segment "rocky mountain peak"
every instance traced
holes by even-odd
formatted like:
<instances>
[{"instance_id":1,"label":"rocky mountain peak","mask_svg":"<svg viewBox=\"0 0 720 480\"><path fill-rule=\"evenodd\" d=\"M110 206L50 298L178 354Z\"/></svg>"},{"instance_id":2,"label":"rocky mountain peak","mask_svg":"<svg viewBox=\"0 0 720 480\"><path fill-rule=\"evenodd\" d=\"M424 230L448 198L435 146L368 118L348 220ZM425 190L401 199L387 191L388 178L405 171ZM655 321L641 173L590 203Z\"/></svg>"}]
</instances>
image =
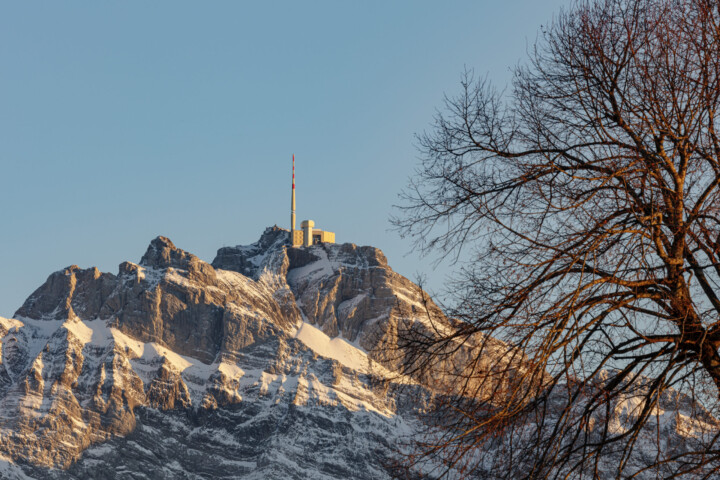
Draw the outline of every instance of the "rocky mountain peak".
<instances>
[{"instance_id":1,"label":"rocky mountain peak","mask_svg":"<svg viewBox=\"0 0 720 480\"><path fill-rule=\"evenodd\" d=\"M159 236L151 241L145 253L140 261L140 265L155 268L166 268L171 267L183 269L187 269L189 262L193 259L194 255L177 248L169 238L163 236Z\"/></svg>"},{"instance_id":2,"label":"rocky mountain peak","mask_svg":"<svg viewBox=\"0 0 720 480\"><path fill-rule=\"evenodd\" d=\"M261 235L260 239L255 244L260 248L266 250L274 245L280 245L285 244L289 245L290 242L289 231L276 225L271 227L267 227Z\"/></svg>"},{"instance_id":3,"label":"rocky mountain peak","mask_svg":"<svg viewBox=\"0 0 720 480\"><path fill-rule=\"evenodd\" d=\"M264 265L270 255L277 254L287 246L290 242L289 231L276 226L266 228L258 241L250 245L241 245L230 247L224 247L219 249L215 258L212 263L213 267L225 270L235 271L251 278L258 279Z\"/></svg>"},{"instance_id":4,"label":"rocky mountain peak","mask_svg":"<svg viewBox=\"0 0 720 480\"><path fill-rule=\"evenodd\" d=\"M403 376L399 368L406 360L398 339L400 330L409 329L425 339L454 328L440 309L413 283L392 270L380 249L349 244L327 244L290 248L288 231L276 226L266 229L258 241L250 245L220 248L212 265L177 247L166 236L153 239L139 263L121 262L118 275L72 266L51 274L10 320L0 318L0 478L138 478L319 478L389 479L385 466L399 435L413 432L413 414L431 394L452 392L454 376ZM522 360L500 341L482 337L486 353L473 368L488 369L511 362L520 369ZM478 346L471 341L451 346L447 357L439 362L440 371L447 372L475 353Z\"/></svg>"},{"instance_id":5,"label":"rocky mountain peak","mask_svg":"<svg viewBox=\"0 0 720 480\"><path fill-rule=\"evenodd\" d=\"M44 284L39 287L24 303L15 313L15 317L24 317L34 319L57 320L66 319L76 314L82 317L97 315L104 298L108 296L114 286L116 279L115 275L100 272L96 267L82 269L75 264L50 275Z\"/></svg>"},{"instance_id":6,"label":"rocky mountain peak","mask_svg":"<svg viewBox=\"0 0 720 480\"><path fill-rule=\"evenodd\" d=\"M73 266L51 274L16 313L16 319L0 319L0 478L5 460L24 462L34 476L47 467L59 468L56 478L77 478L90 473L113 479L114 465L129 462L125 455L101 455L105 470L98 470L94 446L137 441L153 452L168 439L175 445L163 455L185 471L212 471L213 478L236 478L257 469L259 477L316 477L351 476L355 466L372 464L364 478L383 478L381 457L371 453L400 419L394 419L394 400L373 393L378 383L370 372L383 372L386 393L393 374L374 359L371 337L387 337L394 312L393 288L401 288L404 303L412 284L390 270L380 250L348 244L289 248L289 231L272 226L254 244L220 249L212 265L181 249L165 236L153 239L139 263L121 262L117 275ZM298 458L304 447L273 445L279 430L267 426L281 421L298 423L282 428L293 441L318 443L313 438L330 438L326 460ZM176 416L175 425L198 422L223 442L206 437L197 445L192 437L153 422ZM324 465L307 470L262 458L263 452L279 452L293 458L292 465ZM347 438L332 430L324 431L328 415L337 417L339 433L359 428L365 434ZM215 459L210 467L184 457L199 450ZM156 469L153 478L197 477L176 471L160 474ZM144 473L155 460L145 457L131 468ZM338 469L336 455L348 456L348 466ZM299 428L305 433L298 437L293 432ZM335 474L317 475L321 469ZM355 418L345 412L359 412Z\"/></svg>"}]
</instances>

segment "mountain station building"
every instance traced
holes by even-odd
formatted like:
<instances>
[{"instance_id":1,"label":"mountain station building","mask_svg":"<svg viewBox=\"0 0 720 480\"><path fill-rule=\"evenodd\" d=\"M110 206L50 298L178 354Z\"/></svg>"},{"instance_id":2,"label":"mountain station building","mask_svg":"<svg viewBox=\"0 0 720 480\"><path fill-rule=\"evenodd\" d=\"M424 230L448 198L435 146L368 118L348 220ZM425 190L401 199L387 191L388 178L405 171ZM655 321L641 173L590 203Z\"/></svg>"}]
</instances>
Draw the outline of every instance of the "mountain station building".
<instances>
[{"instance_id":1,"label":"mountain station building","mask_svg":"<svg viewBox=\"0 0 720 480\"><path fill-rule=\"evenodd\" d=\"M313 228L315 224L313 220L305 220L301 222L301 230L291 230L292 234L292 246L308 246L323 243L335 243L335 234L336 233Z\"/></svg>"}]
</instances>

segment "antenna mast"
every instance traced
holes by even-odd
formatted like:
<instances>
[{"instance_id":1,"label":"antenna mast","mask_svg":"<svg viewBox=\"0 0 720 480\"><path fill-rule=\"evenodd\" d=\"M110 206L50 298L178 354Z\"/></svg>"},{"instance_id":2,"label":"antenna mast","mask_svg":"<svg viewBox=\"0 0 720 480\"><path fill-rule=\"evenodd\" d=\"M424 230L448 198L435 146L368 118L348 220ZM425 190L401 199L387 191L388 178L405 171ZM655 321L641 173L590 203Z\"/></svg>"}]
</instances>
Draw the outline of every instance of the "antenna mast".
<instances>
[{"instance_id":1,"label":"antenna mast","mask_svg":"<svg viewBox=\"0 0 720 480\"><path fill-rule=\"evenodd\" d=\"M295 159L293 153L292 158L292 188L291 211L291 244L294 240L294 234L296 223L296 209L295 186Z\"/></svg>"}]
</instances>

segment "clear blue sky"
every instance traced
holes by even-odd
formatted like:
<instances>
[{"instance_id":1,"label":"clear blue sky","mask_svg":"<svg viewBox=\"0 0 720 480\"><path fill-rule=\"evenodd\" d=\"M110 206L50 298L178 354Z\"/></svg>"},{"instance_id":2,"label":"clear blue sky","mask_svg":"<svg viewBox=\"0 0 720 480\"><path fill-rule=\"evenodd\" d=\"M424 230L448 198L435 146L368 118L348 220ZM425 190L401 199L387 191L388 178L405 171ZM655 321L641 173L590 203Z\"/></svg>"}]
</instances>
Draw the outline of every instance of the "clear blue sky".
<instances>
[{"instance_id":1,"label":"clear blue sky","mask_svg":"<svg viewBox=\"0 0 720 480\"><path fill-rule=\"evenodd\" d=\"M138 261L152 238L165 234L178 246L211 262L219 246L253 243L267 225L289 226L290 154L297 157L298 219L313 218L318 227L335 231L338 241L380 247L395 270L409 277L426 273L430 290L440 290L450 267L442 265L433 272L430 259L407 254L411 246L390 229L388 217L418 158L413 135L428 128L444 94L457 93L461 71L467 66L503 85L509 78L509 68L521 60L541 25L570 0L444 1L331 1L319 2L187 2L183 1L123 2L0 2L0 174L2 201L0 212L0 316L9 317L51 272L73 264L114 272L123 260Z\"/></svg>"}]
</instances>

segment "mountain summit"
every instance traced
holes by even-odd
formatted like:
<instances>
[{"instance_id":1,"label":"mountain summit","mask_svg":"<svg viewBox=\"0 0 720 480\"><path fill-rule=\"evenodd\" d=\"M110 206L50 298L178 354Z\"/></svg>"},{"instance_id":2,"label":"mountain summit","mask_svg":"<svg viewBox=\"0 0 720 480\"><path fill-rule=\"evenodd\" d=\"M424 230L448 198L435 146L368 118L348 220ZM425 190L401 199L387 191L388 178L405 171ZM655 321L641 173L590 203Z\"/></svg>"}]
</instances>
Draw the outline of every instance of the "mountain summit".
<instances>
[{"instance_id":1,"label":"mountain summit","mask_svg":"<svg viewBox=\"0 0 720 480\"><path fill-rule=\"evenodd\" d=\"M0 318L0 479L74 479L78 478L157 479L388 478L397 450L421 429L416 415L436 393L452 393L453 385L445 376L406 376L401 373L409 360L399 343L398 332L405 328L429 338L458 327L413 283L392 270L381 250L349 244L325 244L291 248L289 231L272 226L253 245L221 248L211 264L177 247L165 236L153 239L139 263L122 262L116 275L72 266L54 273L28 298L11 319ZM483 371L523 369L521 358L502 342L484 337L484 354L473 366ZM664 434L678 446L688 434L690 414L668 409L674 420L666 423ZM438 362L438 371L464 367L476 344L452 345L452 354ZM633 413L620 405L616 418L628 419ZM491 394L480 392L480 400L492 402Z\"/></svg>"},{"instance_id":2,"label":"mountain summit","mask_svg":"<svg viewBox=\"0 0 720 480\"><path fill-rule=\"evenodd\" d=\"M384 478L395 440L413 430L402 413L414 409L407 395L427 390L395 372L391 347L397 345L397 321L408 316L424 317L426 306L443 315L412 282L391 270L381 250L349 244L325 244L291 249L288 231L273 226L253 245L222 248L211 265L174 245L167 237L154 238L139 263L122 262L116 275L73 265L52 274L19 308L12 319L0 319L2 351L0 370L0 476L22 478L24 473L43 478ZM399 383L409 387L400 394Z\"/></svg>"}]
</instances>

